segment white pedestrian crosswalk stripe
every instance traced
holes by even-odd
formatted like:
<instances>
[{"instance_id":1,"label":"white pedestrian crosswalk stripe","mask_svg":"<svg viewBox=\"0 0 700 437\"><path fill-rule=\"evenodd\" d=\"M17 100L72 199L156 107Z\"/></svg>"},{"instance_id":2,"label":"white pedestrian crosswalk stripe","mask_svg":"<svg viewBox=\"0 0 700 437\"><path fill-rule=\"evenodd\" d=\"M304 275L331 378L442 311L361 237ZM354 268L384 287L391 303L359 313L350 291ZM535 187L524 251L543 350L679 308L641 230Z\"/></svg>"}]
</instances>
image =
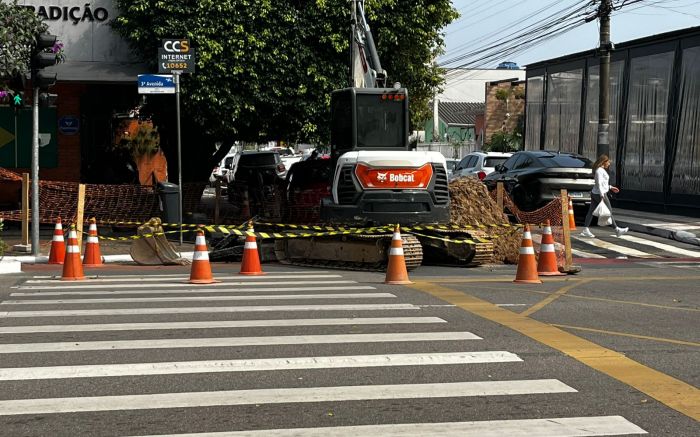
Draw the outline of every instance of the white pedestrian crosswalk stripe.
<instances>
[{"instance_id":1,"label":"white pedestrian crosswalk stripe","mask_svg":"<svg viewBox=\"0 0 700 437\"><path fill-rule=\"evenodd\" d=\"M16 311L0 311L0 318L72 317L85 316L118 315L179 314L210 313L270 312L311 311L368 311L391 310L420 310L420 307L410 304L329 304L327 305L285 305L263 306L195 307L134 308L74 310L70 309L62 310Z\"/></svg>"},{"instance_id":2,"label":"white pedestrian crosswalk stripe","mask_svg":"<svg viewBox=\"0 0 700 437\"><path fill-rule=\"evenodd\" d=\"M660 249L667 252L677 255L691 258L695 258L700 257L700 251L689 250L674 246L673 245L645 239L630 235L626 235L619 237L623 240Z\"/></svg>"},{"instance_id":3,"label":"white pedestrian crosswalk stripe","mask_svg":"<svg viewBox=\"0 0 700 437\"><path fill-rule=\"evenodd\" d=\"M248 295L206 296L180 296L137 298L130 297L120 298L101 298L85 299L81 298L67 299L40 299L18 300L7 300L0 303L0 305L50 305L83 304L126 303L165 302L195 302L218 301L253 300L283 300L306 299L363 299L386 298L395 298L396 296L390 293L319 293L317 294L299 294L265 295L258 294ZM329 290L356 290L358 287L336 287ZM328 288L321 288L325 291Z\"/></svg>"},{"instance_id":4,"label":"white pedestrian crosswalk stripe","mask_svg":"<svg viewBox=\"0 0 700 437\"><path fill-rule=\"evenodd\" d=\"M582 437L648 434L647 432L620 416L595 416L587 417L527 419L478 421L464 422L387 424L308 428L274 429L202 433L170 434L170 437L328 437L422 437L429 436L452 437L568 437ZM153 435L144 437L163 437Z\"/></svg>"},{"instance_id":5,"label":"white pedestrian crosswalk stripe","mask_svg":"<svg viewBox=\"0 0 700 437\"><path fill-rule=\"evenodd\" d=\"M169 289L150 288L143 290L130 289L126 290L106 290L102 289L80 290L54 291L44 291L51 288L43 289L39 291L15 292L10 294L10 296L59 296L82 295L108 295L112 296L127 295L152 294L170 294L237 293L253 291L268 291L273 288L254 287L256 288L244 288L240 287L236 288L224 289L219 288L213 289L207 288L179 289L175 290ZM299 285L326 285L328 290L336 289L334 287L350 284L357 284L357 281L341 280L321 280L317 281L287 281L252 283L238 283L238 285L254 286L264 286L276 285L275 291L292 288L292 291L320 289L318 287L280 287L278 286ZM367 286L362 287L371 287L362 289L375 289L375 287ZM234 283L227 283L230 285L237 285Z\"/></svg>"},{"instance_id":6,"label":"white pedestrian crosswalk stripe","mask_svg":"<svg viewBox=\"0 0 700 437\"><path fill-rule=\"evenodd\" d=\"M9 326L0 326L0 334L40 333L53 332L89 332L112 331L161 330L219 329L226 328L273 327L326 326L351 325L376 325L415 324L448 323L439 317L383 317L381 318L338 318L304 319L246 320L224 321L165 322L161 323L153 322L131 323L95 324L61 325Z\"/></svg>"},{"instance_id":7,"label":"white pedestrian crosswalk stripe","mask_svg":"<svg viewBox=\"0 0 700 437\"><path fill-rule=\"evenodd\" d=\"M139 363L129 364L110 364L17 368L0 368L0 381L47 379L84 378L131 376L178 374L285 370L375 367L412 366L517 362L523 361L515 354L504 351L483 351L481 352L460 352L448 353L339 356L302 357L237 360Z\"/></svg>"},{"instance_id":8,"label":"white pedestrian crosswalk stripe","mask_svg":"<svg viewBox=\"0 0 700 437\"><path fill-rule=\"evenodd\" d=\"M142 410L168 408L182 408L289 403L330 402L370 400L420 399L458 397L522 395L564 393L576 393L575 389L555 379L536 379L534 380L484 381L425 384L372 385L262 389L132 395L0 400L0 416L48 414L105 411Z\"/></svg>"},{"instance_id":9,"label":"white pedestrian crosswalk stripe","mask_svg":"<svg viewBox=\"0 0 700 437\"><path fill-rule=\"evenodd\" d=\"M604 241L597 238L587 238L574 235L571 237L578 241L588 245L604 249L624 255L639 258L660 258L660 256L641 251L636 249Z\"/></svg>"},{"instance_id":10,"label":"white pedestrian crosswalk stripe","mask_svg":"<svg viewBox=\"0 0 700 437\"><path fill-rule=\"evenodd\" d=\"M388 342L447 341L480 340L481 338L470 332L415 332L411 333L383 333L361 334L315 335L274 336L258 337L193 338L103 341L8 344L3 344L0 350L0 354L32 353L41 352L67 352L109 350L155 349L186 348L229 347L254 346L289 345L318 344L367 343Z\"/></svg>"},{"instance_id":11,"label":"white pedestrian crosswalk stripe","mask_svg":"<svg viewBox=\"0 0 700 437\"><path fill-rule=\"evenodd\" d=\"M30 395L0 399L0 418L37 414L50 421L54 414L70 423L71 413L115 415L125 411L151 412L153 424L173 411L208 407L225 408L286 404L332 403L339 409L342 402L367 401L392 403L414 400L479 397L488 402L491 396L533 396L550 395L575 396L578 390L557 379L487 379L467 370L488 366L508 366L508 375L528 365L518 354L504 350L469 350L469 344L489 349L482 337L466 330L450 330L450 320L430 315L439 308L454 307L433 302L406 303L393 288L391 293L323 271L276 272L262 277L219 276L224 282L208 286L191 286L183 275L131 275L95 278L81 283L64 283L50 277L38 277L16 286L11 298L0 302L0 335L4 335L0 354L14 364L25 359L29 365L0 367L0 380L4 384L55 384L73 387L69 397ZM403 437L432 435L493 437L502 435L589 436L645 434L644 430L620 416L603 416L425 423L384 423L365 425L362 417L354 418L355 426L261 429L242 431L233 424L231 430L185 434L162 433L158 435L211 437L374 436ZM123 385L134 388L112 392L114 378L178 378L186 388L190 379L207 377L217 373L235 385L195 387L187 391L160 387L139 393L139 385ZM420 381L394 379L382 384L370 379L344 379L336 383L312 376L339 369L369 372L415 376L413 368L417 369ZM271 386L237 389L246 372L268 372L270 381L287 371L304 372L299 384L275 383ZM313 303L313 301L352 299L360 303ZM292 352L279 346L305 346L298 355ZM386 312L376 317L362 317L361 311ZM93 384L104 386L98 393L84 391ZM59 341L45 341L50 335L63 333ZM51 432L70 434L71 429L52 428ZM390 299L396 303L368 303L377 299ZM55 324L45 324L56 317L67 319ZM249 305L258 300L269 301L269 305ZM276 313L270 319L261 318L260 313ZM285 349L287 356L268 355ZM333 349L315 350L329 345L341 345ZM135 432L128 422L120 421L125 428ZM140 434L154 432L143 426ZM38 305L51 309L26 309ZM109 320L111 316L129 319ZM143 306L158 303L158 308Z\"/></svg>"}]
</instances>

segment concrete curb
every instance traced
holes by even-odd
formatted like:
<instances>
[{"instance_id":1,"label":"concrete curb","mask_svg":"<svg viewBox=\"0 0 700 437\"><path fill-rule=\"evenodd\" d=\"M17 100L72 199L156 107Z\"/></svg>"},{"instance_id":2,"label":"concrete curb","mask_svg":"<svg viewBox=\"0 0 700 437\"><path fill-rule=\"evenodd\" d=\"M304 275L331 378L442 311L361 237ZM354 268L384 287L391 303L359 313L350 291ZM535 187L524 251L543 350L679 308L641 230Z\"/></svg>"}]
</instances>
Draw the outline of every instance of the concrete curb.
<instances>
[{"instance_id":1,"label":"concrete curb","mask_svg":"<svg viewBox=\"0 0 700 437\"><path fill-rule=\"evenodd\" d=\"M22 264L46 264L48 261L48 256L40 256L36 257L32 256L5 256L0 263L0 274L11 273L21 273L21 268ZM108 255L103 256L105 264L114 263L132 263L136 265L130 255ZM192 261L193 256L193 252L182 252L181 257Z\"/></svg>"},{"instance_id":2,"label":"concrete curb","mask_svg":"<svg viewBox=\"0 0 700 437\"><path fill-rule=\"evenodd\" d=\"M655 227L642 224L630 221L626 221L622 219L616 221L619 227L629 227L630 230L637 232L644 233L689 244L700 246L700 238L693 233L685 231L677 231Z\"/></svg>"}]
</instances>

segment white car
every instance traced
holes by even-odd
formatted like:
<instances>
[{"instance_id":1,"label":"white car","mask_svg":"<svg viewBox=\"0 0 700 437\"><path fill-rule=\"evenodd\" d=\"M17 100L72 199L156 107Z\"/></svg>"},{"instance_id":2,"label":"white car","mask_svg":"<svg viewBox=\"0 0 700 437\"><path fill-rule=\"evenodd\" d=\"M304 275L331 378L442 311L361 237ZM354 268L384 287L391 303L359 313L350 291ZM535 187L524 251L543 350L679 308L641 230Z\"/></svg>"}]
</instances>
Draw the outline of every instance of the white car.
<instances>
[{"instance_id":1,"label":"white car","mask_svg":"<svg viewBox=\"0 0 700 437\"><path fill-rule=\"evenodd\" d=\"M513 153L491 152L472 152L463 157L452 172L452 179L465 176L472 177L476 177L482 180L489 174L493 172L496 166L505 162Z\"/></svg>"}]
</instances>

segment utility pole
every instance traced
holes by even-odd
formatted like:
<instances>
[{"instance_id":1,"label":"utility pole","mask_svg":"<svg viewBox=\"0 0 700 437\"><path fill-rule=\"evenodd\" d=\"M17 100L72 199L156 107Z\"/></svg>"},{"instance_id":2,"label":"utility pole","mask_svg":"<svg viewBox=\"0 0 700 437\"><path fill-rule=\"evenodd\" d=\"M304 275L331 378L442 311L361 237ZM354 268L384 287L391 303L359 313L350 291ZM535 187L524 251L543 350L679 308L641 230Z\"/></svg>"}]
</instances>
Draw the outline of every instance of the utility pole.
<instances>
[{"instance_id":1,"label":"utility pole","mask_svg":"<svg viewBox=\"0 0 700 437\"><path fill-rule=\"evenodd\" d=\"M600 45L599 49L600 55L599 78L599 109L598 124L597 147L597 156L604 154L609 156L610 151L609 132L609 117L610 97L609 92L610 60L612 48L612 44L610 40L610 17L612 10L612 0L601 0L598 12L598 16L600 20Z\"/></svg>"}]
</instances>

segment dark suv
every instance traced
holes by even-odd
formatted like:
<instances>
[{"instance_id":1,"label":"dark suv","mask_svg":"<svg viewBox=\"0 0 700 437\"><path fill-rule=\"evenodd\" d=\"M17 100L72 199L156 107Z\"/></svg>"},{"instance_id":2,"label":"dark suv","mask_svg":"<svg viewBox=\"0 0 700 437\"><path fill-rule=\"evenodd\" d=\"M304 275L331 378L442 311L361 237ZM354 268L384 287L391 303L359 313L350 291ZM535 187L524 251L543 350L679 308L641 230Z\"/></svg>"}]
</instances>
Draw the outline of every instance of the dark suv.
<instances>
[{"instance_id":1,"label":"dark suv","mask_svg":"<svg viewBox=\"0 0 700 437\"><path fill-rule=\"evenodd\" d=\"M275 187L283 184L286 176L287 170L282 162L279 154L275 151L242 151L235 161L235 167L229 171L231 176L228 183L228 192L229 200L235 203L239 200L238 196L242 190L249 190L251 197L255 198L259 197L259 193L263 191L264 187Z\"/></svg>"},{"instance_id":2,"label":"dark suv","mask_svg":"<svg viewBox=\"0 0 700 437\"><path fill-rule=\"evenodd\" d=\"M539 208L560 195L560 189L567 189L569 195L575 205L582 205L590 202L590 192L594 183L591 160L577 154L552 151L537 151L521 151L514 154L503 163L495 167L495 171L485 177L483 181L490 190L495 190L498 182L503 182L505 191L509 194L518 208L528 211Z\"/></svg>"}]
</instances>

